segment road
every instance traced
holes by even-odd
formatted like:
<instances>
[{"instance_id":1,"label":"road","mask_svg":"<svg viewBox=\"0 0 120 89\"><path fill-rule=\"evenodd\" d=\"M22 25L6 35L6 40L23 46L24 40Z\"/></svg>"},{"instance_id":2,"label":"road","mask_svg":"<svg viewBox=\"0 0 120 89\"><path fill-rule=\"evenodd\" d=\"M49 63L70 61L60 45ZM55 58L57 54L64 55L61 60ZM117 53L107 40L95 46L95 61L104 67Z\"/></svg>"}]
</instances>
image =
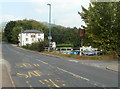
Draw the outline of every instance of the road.
<instances>
[{"instance_id":1,"label":"road","mask_svg":"<svg viewBox=\"0 0 120 89\"><path fill-rule=\"evenodd\" d=\"M2 54L4 59L8 61L11 67L10 69L11 71L11 76L13 80L16 87L29 87L33 89L35 88L33 87L48 87L51 89L53 89L50 87L57 87L55 88L66 87L118 87L118 72L116 72L104 69L91 66L77 63L69 61L68 59L51 56L44 55L37 52L33 52L25 50L20 49L9 44L5 43L3 43L2 48Z\"/></svg>"}]
</instances>

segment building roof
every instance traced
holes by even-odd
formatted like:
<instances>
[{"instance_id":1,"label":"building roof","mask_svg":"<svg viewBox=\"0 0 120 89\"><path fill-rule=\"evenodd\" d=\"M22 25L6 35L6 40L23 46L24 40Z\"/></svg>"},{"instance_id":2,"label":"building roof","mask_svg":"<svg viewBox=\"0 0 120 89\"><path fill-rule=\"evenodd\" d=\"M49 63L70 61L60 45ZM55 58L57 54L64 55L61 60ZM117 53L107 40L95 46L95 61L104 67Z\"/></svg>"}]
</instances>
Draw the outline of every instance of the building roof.
<instances>
[{"instance_id":1,"label":"building roof","mask_svg":"<svg viewBox=\"0 0 120 89\"><path fill-rule=\"evenodd\" d=\"M25 30L21 33L44 33L38 30Z\"/></svg>"}]
</instances>

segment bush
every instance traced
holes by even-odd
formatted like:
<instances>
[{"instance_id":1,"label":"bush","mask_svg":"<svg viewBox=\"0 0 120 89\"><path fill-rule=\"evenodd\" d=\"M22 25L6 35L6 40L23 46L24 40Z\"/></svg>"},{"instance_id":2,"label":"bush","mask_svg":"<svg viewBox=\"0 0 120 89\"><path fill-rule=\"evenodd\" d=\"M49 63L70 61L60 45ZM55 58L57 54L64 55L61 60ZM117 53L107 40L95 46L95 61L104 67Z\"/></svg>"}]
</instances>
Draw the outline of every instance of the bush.
<instances>
[{"instance_id":1,"label":"bush","mask_svg":"<svg viewBox=\"0 0 120 89\"><path fill-rule=\"evenodd\" d=\"M37 42L30 44L25 45L27 46L21 46L24 48L32 50L42 52L40 51L44 51L45 46L49 45L46 43L48 42L43 42L45 41L41 42Z\"/></svg>"},{"instance_id":2,"label":"bush","mask_svg":"<svg viewBox=\"0 0 120 89\"><path fill-rule=\"evenodd\" d=\"M73 47L75 45L71 44L58 44L57 47Z\"/></svg>"}]
</instances>

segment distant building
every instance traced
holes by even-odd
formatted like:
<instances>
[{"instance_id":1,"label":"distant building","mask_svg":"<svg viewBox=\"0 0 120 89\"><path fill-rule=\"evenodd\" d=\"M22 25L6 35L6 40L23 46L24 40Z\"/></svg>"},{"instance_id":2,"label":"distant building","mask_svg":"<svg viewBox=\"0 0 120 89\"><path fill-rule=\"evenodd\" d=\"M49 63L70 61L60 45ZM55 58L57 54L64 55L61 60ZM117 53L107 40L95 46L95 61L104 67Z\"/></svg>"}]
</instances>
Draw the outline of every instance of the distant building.
<instances>
[{"instance_id":1,"label":"distant building","mask_svg":"<svg viewBox=\"0 0 120 89\"><path fill-rule=\"evenodd\" d=\"M40 41L44 41L44 33L39 31L40 30L26 30L22 32L21 32L18 37L19 41L19 46L22 46L28 44L32 44L32 43Z\"/></svg>"}]
</instances>

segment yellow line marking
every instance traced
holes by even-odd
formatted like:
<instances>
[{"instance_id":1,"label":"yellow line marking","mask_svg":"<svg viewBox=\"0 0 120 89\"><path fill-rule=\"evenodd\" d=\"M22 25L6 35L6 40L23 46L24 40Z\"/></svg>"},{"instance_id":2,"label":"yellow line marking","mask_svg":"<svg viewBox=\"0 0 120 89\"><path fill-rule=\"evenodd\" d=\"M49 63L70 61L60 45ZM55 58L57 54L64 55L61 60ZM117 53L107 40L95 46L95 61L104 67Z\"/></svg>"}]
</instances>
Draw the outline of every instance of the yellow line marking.
<instances>
[{"instance_id":1,"label":"yellow line marking","mask_svg":"<svg viewBox=\"0 0 120 89\"><path fill-rule=\"evenodd\" d=\"M31 67L31 64L27 63L23 63L22 65L27 68L27 67Z\"/></svg>"},{"instance_id":2,"label":"yellow line marking","mask_svg":"<svg viewBox=\"0 0 120 89\"><path fill-rule=\"evenodd\" d=\"M27 78L30 77L26 74L18 73L16 74L23 78Z\"/></svg>"},{"instance_id":3,"label":"yellow line marking","mask_svg":"<svg viewBox=\"0 0 120 89\"><path fill-rule=\"evenodd\" d=\"M30 89L34 89L32 85L29 85Z\"/></svg>"},{"instance_id":4,"label":"yellow line marking","mask_svg":"<svg viewBox=\"0 0 120 89\"><path fill-rule=\"evenodd\" d=\"M26 83L29 83L29 81L26 81Z\"/></svg>"},{"instance_id":5,"label":"yellow line marking","mask_svg":"<svg viewBox=\"0 0 120 89\"><path fill-rule=\"evenodd\" d=\"M38 63L37 66L40 66Z\"/></svg>"},{"instance_id":6,"label":"yellow line marking","mask_svg":"<svg viewBox=\"0 0 120 89\"><path fill-rule=\"evenodd\" d=\"M48 74L50 73L46 74L49 76L54 75L52 74Z\"/></svg>"},{"instance_id":7,"label":"yellow line marking","mask_svg":"<svg viewBox=\"0 0 120 89\"><path fill-rule=\"evenodd\" d=\"M38 64L32 64L37 67L37 66L41 66Z\"/></svg>"},{"instance_id":8,"label":"yellow line marking","mask_svg":"<svg viewBox=\"0 0 120 89\"><path fill-rule=\"evenodd\" d=\"M61 80L57 79L54 81L58 82Z\"/></svg>"},{"instance_id":9,"label":"yellow line marking","mask_svg":"<svg viewBox=\"0 0 120 89\"><path fill-rule=\"evenodd\" d=\"M39 76L41 76L40 73L42 73L38 70L36 71L32 71L35 73Z\"/></svg>"},{"instance_id":10,"label":"yellow line marking","mask_svg":"<svg viewBox=\"0 0 120 89\"><path fill-rule=\"evenodd\" d=\"M56 84L50 79L48 80L51 81L54 86L58 88L59 88L61 87Z\"/></svg>"},{"instance_id":11,"label":"yellow line marking","mask_svg":"<svg viewBox=\"0 0 120 89\"><path fill-rule=\"evenodd\" d=\"M51 85L48 85L49 88Z\"/></svg>"},{"instance_id":12,"label":"yellow line marking","mask_svg":"<svg viewBox=\"0 0 120 89\"><path fill-rule=\"evenodd\" d=\"M49 81L45 79L44 81L48 83L49 83Z\"/></svg>"},{"instance_id":13,"label":"yellow line marking","mask_svg":"<svg viewBox=\"0 0 120 89\"><path fill-rule=\"evenodd\" d=\"M39 80L37 80L43 84L45 84L43 81Z\"/></svg>"},{"instance_id":14,"label":"yellow line marking","mask_svg":"<svg viewBox=\"0 0 120 89\"><path fill-rule=\"evenodd\" d=\"M64 86L65 86L65 84L61 84Z\"/></svg>"},{"instance_id":15,"label":"yellow line marking","mask_svg":"<svg viewBox=\"0 0 120 89\"><path fill-rule=\"evenodd\" d=\"M41 76L39 71L29 71L28 73L29 77L32 77L32 75L35 76Z\"/></svg>"},{"instance_id":16,"label":"yellow line marking","mask_svg":"<svg viewBox=\"0 0 120 89\"><path fill-rule=\"evenodd\" d=\"M30 81L26 81L27 85L28 83L30 88L30 89L34 89L32 85L29 84L29 82Z\"/></svg>"}]
</instances>

